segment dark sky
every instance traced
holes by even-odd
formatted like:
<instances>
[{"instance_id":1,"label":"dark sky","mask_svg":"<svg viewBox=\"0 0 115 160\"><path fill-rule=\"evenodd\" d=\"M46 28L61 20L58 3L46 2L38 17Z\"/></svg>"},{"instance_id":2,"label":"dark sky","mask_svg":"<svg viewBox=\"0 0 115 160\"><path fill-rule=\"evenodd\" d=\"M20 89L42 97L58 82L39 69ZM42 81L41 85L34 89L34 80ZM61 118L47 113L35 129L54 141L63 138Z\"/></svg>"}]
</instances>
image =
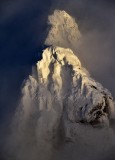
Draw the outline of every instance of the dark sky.
<instances>
[{"instance_id":1,"label":"dark sky","mask_svg":"<svg viewBox=\"0 0 115 160\"><path fill-rule=\"evenodd\" d=\"M2 128L0 134L3 134L6 130L2 129L8 125L8 120L11 119L13 113L18 103L19 98L21 94L21 87L24 79L26 79L31 72L31 68L41 56L40 52L43 47L43 43L47 33L47 16L52 13L54 9L64 9L70 14L75 17L76 21L78 22L79 28L83 36L79 50L78 56L82 62L82 63L89 71L95 79L101 83L112 92L112 93L115 98L115 84L114 86L115 78L115 44L114 46L115 38L115 1L113 0L57 0L59 1L53 0L1 0L0 3L0 76L0 125Z\"/></svg>"}]
</instances>

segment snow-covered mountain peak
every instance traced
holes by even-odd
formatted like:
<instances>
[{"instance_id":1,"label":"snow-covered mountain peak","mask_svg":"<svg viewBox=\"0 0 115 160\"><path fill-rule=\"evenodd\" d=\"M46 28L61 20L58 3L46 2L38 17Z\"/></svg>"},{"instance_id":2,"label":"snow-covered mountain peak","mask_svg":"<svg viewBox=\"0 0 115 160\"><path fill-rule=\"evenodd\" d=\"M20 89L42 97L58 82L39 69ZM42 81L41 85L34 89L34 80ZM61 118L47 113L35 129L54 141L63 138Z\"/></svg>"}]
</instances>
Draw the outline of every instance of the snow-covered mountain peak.
<instances>
[{"instance_id":1,"label":"snow-covered mountain peak","mask_svg":"<svg viewBox=\"0 0 115 160\"><path fill-rule=\"evenodd\" d=\"M109 120L110 118L114 118L115 112L115 108L114 104L113 99L111 96L111 94L108 90L103 88L102 85L97 82L91 78L88 72L82 67L80 62L79 60L70 49L66 49L59 47L50 47L46 49L45 49L43 53L43 59L37 63L38 81L38 85L41 89L41 85L43 90L40 89L41 92L40 95L42 94L46 100L44 101L48 101L54 97L55 101L59 100L59 105L61 102L61 108L65 108L68 119L69 120L75 122L79 122L90 123L94 125L100 124L103 125L107 125L109 124ZM55 106L49 105L51 106L47 106L47 108L51 107L50 109Z\"/></svg>"},{"instance_id":2,"label":"snow-covered mountain peak","mask_svg":"<svg viewBox=\"0 0 115 160\"><path fill-rule=\"evenodd\" d=\"M48 24L51 26L47 37L45 43L46 45L50 45L63 47L68 48L75 49L78 42L81 36L80 31L79 31L77 23L76 23L74 18L73 18L68 14L64 11L56 10L55 10L53 15L50 15L48 18Z\"/></svg>"},{"instance_id":3,"label":"snow-covered mountain peak","mask_svg":"<svg viewBox=\"0 0 115 160\"><path fill-rule=\"evenodd\" d=\"M49 16L49 23L51 28L45 42L46 45L51 46L43 50L42 57L33 68L33 73L25 82L22 92L22 96L19 107L15 115L13 126L16 126L13 131L11 145L11 151L13 154L19 152L14 156L10 156L20 160L34 160L69 159L73 160L72 155L75 153L74 159L88 159L92 155L93 160L95 156L99 158L98 154L93 154L96 149L96 153L105 152L109 149L109 146L114 146L115 142L113 131L109 126L111 119L115 119L115 105L110 92L92 78L86 69L83 68L81 63L76 54L76 46L80 37L80 33L78 29L78 26L73 18L64 11L55 10L53 15ZM88 148L90 151L89 157L87 157ZM80 156L78 155L80 150ZM83 148L83 151L80 149ZM67 155L67 158L64 156Z\"/></svg>"}]
</instances>

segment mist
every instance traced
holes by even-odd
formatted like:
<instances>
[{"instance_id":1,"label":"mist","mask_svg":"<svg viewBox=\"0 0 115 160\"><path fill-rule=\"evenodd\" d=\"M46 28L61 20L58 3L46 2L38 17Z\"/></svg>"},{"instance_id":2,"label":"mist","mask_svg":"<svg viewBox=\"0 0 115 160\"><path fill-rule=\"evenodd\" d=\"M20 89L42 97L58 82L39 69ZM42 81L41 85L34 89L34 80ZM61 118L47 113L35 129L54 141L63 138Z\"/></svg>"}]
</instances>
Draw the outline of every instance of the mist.
<instances>
[{"instance_id":1,"label":"mist","mask_svg":"<svg viewBox=\"0 0 115 160\"><path fill-rule=\"evenodd\" d=\"M115 97L115 88L114 84L115 78L115 65L114 61L115 55L115 47L114 43L115 39L115 22L114 18L115 12L115 2L110 0L106 1L102 0L101 1L97 0L79 0L81 1L73 0L74 1L66 0L58 1L54 0L42 1L41 0L37 1L25 0L21 1L17 0L15 2L11 0L0 1L1 14L0 19L0 43L1 41L0 50L0 72L1 76L0 81L1 85L0 90L0 119L1 140L0 144L1 148L4 148L6 142L5 139L9 133L9 127L11 118L12 119L15 112L20 101L21 94L21 90L24 79L27 79L29 74L31 74L31 69L34 64L41 58L41 51L43 48L43 44L45 39L47 35L47 18L49 14L53 13L54 9L59 9L64 10L74 17L78 24L80 31L82 35L81 40L76 49L76 54L79 58L83 65L90 73L95 79L101 83L112 92L113 97ZM108 155L107 159L110 159L113 154L112 149ZM4 157L5 151L1 151L1 159ZM102 157L102 160L106 160L106 157ZM30 131L30 128L28 128L26 133Z\"/></svg>"}]
</instances>

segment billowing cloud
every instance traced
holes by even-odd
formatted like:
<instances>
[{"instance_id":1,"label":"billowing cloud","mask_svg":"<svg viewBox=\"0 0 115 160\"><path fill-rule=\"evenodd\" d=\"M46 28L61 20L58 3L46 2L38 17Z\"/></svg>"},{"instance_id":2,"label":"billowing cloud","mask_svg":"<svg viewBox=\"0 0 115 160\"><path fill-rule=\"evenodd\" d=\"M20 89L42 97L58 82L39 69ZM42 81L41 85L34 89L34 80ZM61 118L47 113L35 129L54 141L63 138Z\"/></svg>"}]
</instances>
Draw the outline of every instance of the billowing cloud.
<instances>
[{"instance_id":1,"label":"billowing cloud","mask_svg":"<svg viewBox=\"0 0 115 160\"><path fill-rule=\"evenodd\" d=\"M64 47L66 48L77 49L77 44L81 36L80 31L79 32L78 26L74 19L75 18L73 18L64 11L56 10L55 10L53 15L50 15L48 18L48 24L50 25L50 29L46 39L45 42L45 44L51 46L49 45Z\"/></svg>"}]
</instances>

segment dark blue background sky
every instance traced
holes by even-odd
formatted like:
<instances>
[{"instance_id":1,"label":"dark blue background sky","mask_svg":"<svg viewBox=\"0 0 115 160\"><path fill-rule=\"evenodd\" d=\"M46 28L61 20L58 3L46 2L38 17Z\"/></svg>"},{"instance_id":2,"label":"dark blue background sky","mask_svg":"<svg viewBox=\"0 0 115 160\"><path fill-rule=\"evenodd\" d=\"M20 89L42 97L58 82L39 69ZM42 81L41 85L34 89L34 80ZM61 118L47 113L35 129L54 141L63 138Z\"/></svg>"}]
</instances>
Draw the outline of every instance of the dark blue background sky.
<instances>
[{"instance_id":1,"label":"dark blue background sky","mask_svg":"<svg viewBox=\"0 0 115 160\"><path fill-rule=\"evenodd\" d=\"M25 78L26 78L31 71L32 64L33 66L39 57L39 51L42 46L45 32L46 32L46 26L48 10L49 10L51 4L50 1L38 2L40 1L34 1L34 3L31 1L25 1L25 3L17 0L18 1L12 1L8 0L10 1L4 1L1 6L0 27L0 81L0 114L0 118L2 117L4 112L8 112L12 110L12 104L15 106L16 99L19 94L20 90L20 86ZM6 108L7 105L7 110Z\"/></svg>"},{"instance_id":2,"label":"dark blue background sky","mask_svg":"<svg viewBox=\"0 0 115 160\"><path fill-rule=\"evenodd\" d=\"M71 15L75 17L78 22L80 30L84 36L83 41L83 45L80 49L82 53L79 56L84 65L91 73L94 77L112 92L115 98L115 87L114 83L115 77L115 62L114 64L115 56L115 48L114 44L115 38L115 22L114 18L115 12L115 1L109 0L58 0L60 1L52 0L2 0L0 3L0 126L1 130L0 134L4 134L6 130L2 129L8 124L8 120L11 119L13 113L18 103L19 98L21 95L21 86L24 79L28 77L31 72L31 68L41 56L40 52L42 49L44 40L47 34L47 16L52 13L54 9L63 9L70 13ZM88 48L91 47L91 50Z\"/></svg>"}]
</instances>

